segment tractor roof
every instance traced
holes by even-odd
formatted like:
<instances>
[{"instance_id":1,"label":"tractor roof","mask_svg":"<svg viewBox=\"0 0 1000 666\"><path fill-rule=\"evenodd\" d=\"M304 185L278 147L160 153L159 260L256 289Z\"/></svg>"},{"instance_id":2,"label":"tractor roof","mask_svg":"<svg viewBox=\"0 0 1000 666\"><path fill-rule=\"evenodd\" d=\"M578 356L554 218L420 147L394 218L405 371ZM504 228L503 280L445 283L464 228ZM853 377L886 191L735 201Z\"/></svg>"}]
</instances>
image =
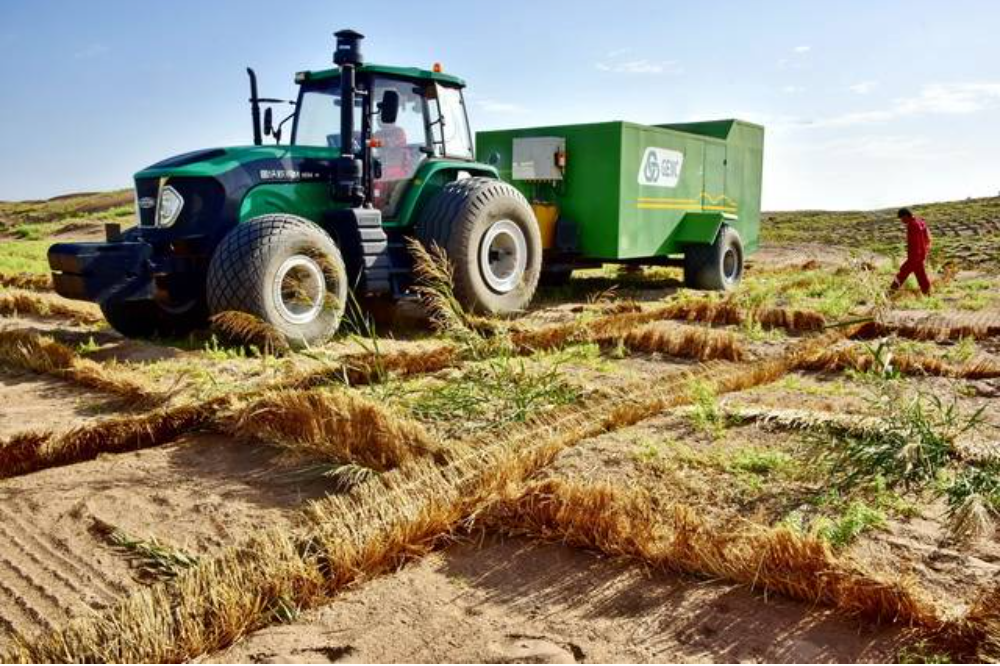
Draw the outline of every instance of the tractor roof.
<instances>
[{"instance_id":1,"label":"tractor roof","mask_svg":"<svg viewBox=\"0 0 1000 666\"><path fill-rule=\"evenodd\" d=\"M434 81L464 87L465 83L463 79L453 75L412 67L399 67L368 63L359 67L358 71L362 73L370 73L428 81ZM295 77L298 82L317 80L338 77L340 72L339 67L325 70L301 72Z\"/></svg>"}]
</instances>

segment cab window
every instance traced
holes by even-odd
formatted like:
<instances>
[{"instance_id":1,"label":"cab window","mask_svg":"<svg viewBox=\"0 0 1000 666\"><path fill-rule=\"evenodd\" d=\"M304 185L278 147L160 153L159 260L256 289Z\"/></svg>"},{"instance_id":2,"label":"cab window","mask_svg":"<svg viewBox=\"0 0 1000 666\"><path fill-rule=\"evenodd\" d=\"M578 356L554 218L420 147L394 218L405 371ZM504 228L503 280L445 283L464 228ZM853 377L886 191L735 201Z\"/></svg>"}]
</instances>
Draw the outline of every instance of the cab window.
<instances>
[{"instance_id":1,"label":"cab window","mask_svg":"<svg viewBox=\"0 0 1000 666\"><path fill-rule=\"evenodd\" d=\"M302 85L293 130L291 143L295 145L318 146L340 149L341 145L340 136L340 82L337 78ZM360 150L360 124L358 124L353 142L354 150ZM357 118L361 118L362 108L362 101L359 96L355 101L355 113Z\"/></svg>"},{"instance_id":2,"label":"cab window","mask_svg":"<svg viewBox=\"0 0 1000 666\"><path fill-rule=\"evenodd\" d=\"M428 86L428 102L432 116L432 133L436 155L465 159L473 159L473 149L464 100L460 89L441 85Z\"/></svg>"},{"instance_id":3,"label":"cab window","mask_svg":"<svg viewBox=\"0 0 1000 666\"><path fill-rule=\"evenodd\" d=\"M426 158L428 139L425 101L414 82L381 78L374 81L373 90L373 100L376 105L388 90L394 90L399 96L399 109L395 123L384 123L378 115L374 114L372 133L373 145L373 158L378 161L380 174L375 180L372 195L374 204L387 218L394 215L408 183L415 174L419 166Z\"/></svg>"}]
</instances>

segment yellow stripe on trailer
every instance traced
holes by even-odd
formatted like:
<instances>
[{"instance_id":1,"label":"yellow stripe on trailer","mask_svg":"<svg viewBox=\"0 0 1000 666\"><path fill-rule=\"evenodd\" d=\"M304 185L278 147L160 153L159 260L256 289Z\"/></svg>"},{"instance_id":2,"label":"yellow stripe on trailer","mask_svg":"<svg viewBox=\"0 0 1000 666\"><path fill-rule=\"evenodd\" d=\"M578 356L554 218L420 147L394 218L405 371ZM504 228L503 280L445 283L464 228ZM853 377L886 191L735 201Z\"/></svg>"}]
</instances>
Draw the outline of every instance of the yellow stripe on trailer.
<instances>
[{"instance_id":1,"label":"yellow stripe on trailer","mask_svg":"<svg viewBox=\"0 0 1000 666\"><path fill-rule=\"evenodd\" d=\"M733 213L737 212L737 208L733 206L723 206L701 205L696 202L687 203L681 202L674 203L647 201L639 200L636 205L637 209L660 210L690 210L699 208L706 211L710 211L729 212Z\"/></svg>"},{"instance_id":2,"label":"yellow stripe on trailer","mask_svg":"<svg viewBox=\"0 0 1000 666\"><path fill-rule=\"evenodd\" d=\"M679 203L696 205L700 202L696 199L665 198L649 197L640 197L636 200L640 202L659 203Z\"/></svg>"},{"instance_id":3,"label":"yellow stripe on trailer","mask_svg":"<svg viewBox=\"0 0 1000 666\"><path fill-rule=\"evenodd\" d=\"M717 204L721 203L729 205L731 207L735 207L739 204L737 201L729 197L725 194L716 195L712 195L706 192L702 192L701 198L711 204Z\"/></svg>"},{"instance_id":4,"label":"yellow stripe on trailer","mask_svg":"<svg viewBox=\"0 0 1000 666\"><path fill-rule=\"evenodd\" d=\"M696 203L692 204L676 203L663 203L641 202L637 202L637 209L666 210L691 210L699 205Z\"/></svg>"}]
</instances>

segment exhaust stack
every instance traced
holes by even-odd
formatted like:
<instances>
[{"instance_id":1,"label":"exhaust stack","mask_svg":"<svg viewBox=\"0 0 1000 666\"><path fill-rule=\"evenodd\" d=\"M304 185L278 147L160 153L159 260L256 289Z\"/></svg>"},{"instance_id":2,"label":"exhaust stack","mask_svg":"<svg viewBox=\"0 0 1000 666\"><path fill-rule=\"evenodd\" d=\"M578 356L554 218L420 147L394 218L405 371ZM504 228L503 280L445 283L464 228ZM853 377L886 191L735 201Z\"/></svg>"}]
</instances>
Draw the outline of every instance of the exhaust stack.
<instances>
[{"instance_id":1,"label":"exhaust stack","mask_svg":"<svg viewBox=\"0 0 1000 666\"><path fill-rule=\"evenodd\" d=\"M338 161L336 192L337 198L358 205L364 201L365 195L361 182L363 166L362 162L355 153L353 144L354 132L354 118L356 90L355 81L356 68L364 63L360 47L360 43L364 36L356 31L345 29L334 33L337 40L333 58L334 64L338 65L341 71L341 157Z\"/></svg>"},{"instance_id":2,"label":"exhaust stack","mask_svg":"<svg viewBox=\"0 0 1000 666\"><path fill-rule=\"evenodd\" d=\"M341 67L348 65L358 66L363 64L363 57L360 50L360 42L364 39L363 35L355 31L349 29L345 29L334 33L337 40L336 48L333 58L333 62L337 65Z\"/></svg>"}]
</instances>

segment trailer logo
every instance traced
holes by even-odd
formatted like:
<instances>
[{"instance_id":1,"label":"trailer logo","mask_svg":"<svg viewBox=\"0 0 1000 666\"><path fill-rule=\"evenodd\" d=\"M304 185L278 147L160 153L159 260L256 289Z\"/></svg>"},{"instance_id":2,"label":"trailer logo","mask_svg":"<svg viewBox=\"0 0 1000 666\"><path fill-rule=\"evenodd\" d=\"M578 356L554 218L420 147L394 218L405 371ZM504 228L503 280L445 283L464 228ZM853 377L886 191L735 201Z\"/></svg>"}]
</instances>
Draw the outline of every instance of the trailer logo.
<instances>
[{"instance_id":1,"label":"trailer logo","mask_svg":"<svg viewBox=\"0 0 1000 666\"><path fill-rule=\"evenodd\" d=\"M675 188L680 177L683 161L683 153L677 151L661 148L650 147L645 150L639 170L638 181L640 185Z\"/></svg>"}]
</instances>

